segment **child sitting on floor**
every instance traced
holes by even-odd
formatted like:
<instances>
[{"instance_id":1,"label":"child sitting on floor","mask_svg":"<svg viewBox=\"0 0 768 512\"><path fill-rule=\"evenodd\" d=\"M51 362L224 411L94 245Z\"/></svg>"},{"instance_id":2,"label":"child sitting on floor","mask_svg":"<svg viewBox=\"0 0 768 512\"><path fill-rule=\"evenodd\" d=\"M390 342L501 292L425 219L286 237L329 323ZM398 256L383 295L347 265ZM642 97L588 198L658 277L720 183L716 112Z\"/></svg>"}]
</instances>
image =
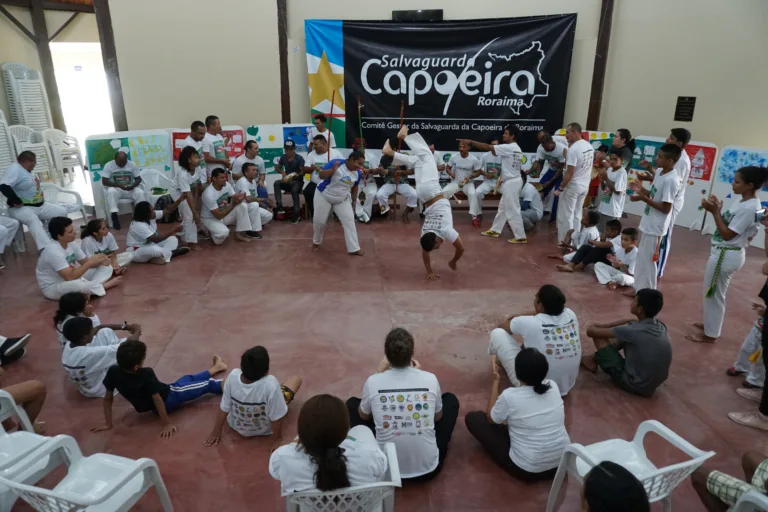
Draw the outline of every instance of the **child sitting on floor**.
<instances>
[{"instance_id":1,"label":"child sitting on floor","mask_svg":"<svg viewBox=\"0 0 768 512\"><path fill-rule=\"evenodd\" d=\"M215 374L226 371L227 367L219 356L213 355L213 365L209 369L197 374L184 376L169 385L159 381L151 368L143 367L146 356L146 345L138 340L129 340L119 345L116 355L117 364L109 368L103 382L107 390L104 399L104 410L105 420L103 424L90 430L94 433L112 429L112 406L114 391L116 390L133 405L134 409L139 413L152 411L158 414L163 424L163 428L160 435L162 439L168 439L177 431L177 427L170 423L166 414L180 407L185 403L194 400L206 394L222 394L222 381L210 378Z\"/></svg>"},{"instance_id":2,"label":"child sitting on floor","mask_svg":"<svg viewBox=\"0 0 768 512\"><path fill-rule=\"evenodd\" d=\"M282 384L273 376L268 374L270 361L267 349L259 345L244 352L241 358L241 368L233 369L225 381L221 403L212 431L205 443L206 447L219 444L225 419L231 428L244 437L274 435L273 447L276 448L283 444L282 434L283 430L282 418L288 413L288 407L302 383L300 376L291 376Z\"/></svg>"},{"instance_id":3,"label":"child sitting on floor","mask_svg":"<svg viewBox=\"0 0 768 512\"><path fill-rule=\"evenodd\" d=\"M599 262L608 263L607 256L613 252L616 247L621 245L621 236L622 226L620 221L617 220L607 221L605 233L598 240L591 240L586 244L582 246L571 256L570 261L563 265L557 265L558 270L564 272L582 271L587 265Z\"/></svg>"},{"instance_id":4,"label":"child sitting on floor","mask_svg":"<svg viewBox=\"0 0 768 512\"><path fill-rule=\"evenodd\" d=\"M762 345L763 319L766 309L764 305L753 303L752 308L756 313L758 317L743 343L737 359L733 366L726 371L727 375L732 376L747 375L743 383L743 387L749 389L763 389L765 378L765 366L763 362ZM756 395L759 400L762 396Z\"/></svg>"},{"instance_id":5,"label":"child sitting on floor","mask_svg":"<svg viewBox=\"0 0 768 512\"><path fill-rule=\"evenodd\" d=\"M130 335L127 339L138 340L141 334L141 327L135 324L131 325L124 323L120 325L101 325L95 328L91 319L87 317L74 317L65 324L63 333L68 342L64 347L62 354L62 364L70 379L77 387L79 392L87 398L104 397L106 390L103 381L109 368L116 364L116 354L119 346L127 338L119 339L114 331L118 330L127 331Z\"/></svg>"},{"instance_id":6,"label":"child sitting on floor","mask_svg":"<svg viewBox=\"0 0 768 512\"><path fill-rule=\"evenodd\" d=\"M59 305L55 315L53 321L57 334L57 339L61 347L64 348L68 342L63 333L63 327L70 319L83 316L91 319L94 327L100 326L100 320L93 310L89 295L79 292L70 292L63 295L59 300Z\"/></svg>"},{"instance_id":7,"label":"child sitting on floor","mask_svg":"<svg viewBox=\"0 0 768 512\"><path fill-rule=\"evenodd\" d=\"M595 211L588 211L584 209L582 214L581 225L578 234L572 229L568 231L562 243L557 245L566 252L562 257L565 264L569 263L578 250L582 247L589 244L590 241L600 240L600 234L597 228L600 217L599 213ZM552 255L551 258L560 259L562 255Z\"/></svg>"},{"instance_id":8,"label":"child sitting on floor","mask_svg":"<svg viewBox=\"0 0 768 512\"><path fill-rule=\"evenodd\" d=\"M600 284L607 285L609 289L614 290L620 286L632 286L634 283L634 270L637 253L637 245L638 231L634 228L627 228L622 231L620 242L620 246L613 246L613 253L606 256L611 265L601 262L595 263L594 269L596 277Z\"/></svg>"},{"instance_id":9,"label":"child sitting on floor","mask_svg":"<svg viewBox=\"0 0 768 512\"><path fill-rule=\"evenodd\" d=\"M91 257L96 254L104 254L109 258L113 271L113 275L120 275L124 273L127 265L132 261L133 255L127 252L118 253L118 245L112 233L110 233L106 222L102 219L95 219L90 221L81 228L81 248L87 257Z\"/></svg>"}]
</instances>

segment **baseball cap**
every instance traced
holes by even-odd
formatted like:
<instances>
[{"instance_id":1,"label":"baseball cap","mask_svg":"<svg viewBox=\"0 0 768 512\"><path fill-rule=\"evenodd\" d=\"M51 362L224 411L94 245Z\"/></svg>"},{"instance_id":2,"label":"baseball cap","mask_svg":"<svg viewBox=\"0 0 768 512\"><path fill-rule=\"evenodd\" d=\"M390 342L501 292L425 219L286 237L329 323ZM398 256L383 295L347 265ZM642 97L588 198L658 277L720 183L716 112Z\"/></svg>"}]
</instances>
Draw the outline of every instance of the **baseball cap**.
<instances>
[{"instance_id":1,"label":"baseball cap","mask_svg":"<svg viewBox=\"0 0 768 512\"><path fill-rule=\"evenodd\" d=\"M289 139L285 141L284 146L285 149L295 149L296 146L294 141L290 139Z\"/></svg>"}]
</instances>

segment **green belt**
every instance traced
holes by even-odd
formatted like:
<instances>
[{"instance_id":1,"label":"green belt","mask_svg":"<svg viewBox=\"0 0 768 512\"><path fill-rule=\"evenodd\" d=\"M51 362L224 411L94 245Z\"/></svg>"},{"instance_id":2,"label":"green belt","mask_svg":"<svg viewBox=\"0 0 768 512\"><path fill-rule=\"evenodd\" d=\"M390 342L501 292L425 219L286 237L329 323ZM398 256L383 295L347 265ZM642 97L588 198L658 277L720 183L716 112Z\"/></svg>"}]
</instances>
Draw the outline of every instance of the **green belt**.
<instances>
[{"instance_id":1,"label":"green belt","mask_svg":"<svg viewBox=\"0 0 768 512\"><path fill-rule=\"evenodd\" d=\"M717 261L710 284L705 294L705 298L712 298L716 292L717 286L717 281L721 272L721 268L725 255L727 251L740 251L743 249L740 247L723 246L719 246L714 248L721 251Z\"/></svg>"}]
</instances>

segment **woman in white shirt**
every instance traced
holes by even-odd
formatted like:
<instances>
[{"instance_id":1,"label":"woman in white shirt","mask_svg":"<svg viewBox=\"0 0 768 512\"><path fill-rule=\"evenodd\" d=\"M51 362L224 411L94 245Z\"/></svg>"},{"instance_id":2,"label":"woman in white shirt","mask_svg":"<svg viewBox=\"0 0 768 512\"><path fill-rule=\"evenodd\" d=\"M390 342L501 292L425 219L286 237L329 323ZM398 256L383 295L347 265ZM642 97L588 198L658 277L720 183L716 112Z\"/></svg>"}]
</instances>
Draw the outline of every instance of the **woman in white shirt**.
<instances>
[{"instance_id":1,"label":"woman in white shirt","mask_svg":"<svg viewBox=\"0 0 768 512\"><path fill-rule=\"evenodd\" d=\"M57 339L62 349L67 342L63 334L63 328L66 322L73 318L85 316L90 318L94 327L100 326L100 318L93 312L93 308L90 302L90 296L86 294L78 292L70 292L60 296L58 309L53 317L53 321L57 334Z\"/></svg>"},{"instance_id":2,"label":"woman in white shirt","mask_svg":"<svg viewBox=\"0 0 768 512\"><path fill-rule=\"evenodd\" d=\"M170 262L172 256L177 256L185 254L191 250L187 247L179 247L178 238L174 235L184 229L182 225L175 226L167 233L163 235L158 234L156 220L161 218L173 212L185 198L186 194L182 194L176 201L163 210L153 210L149 202L144 201L137 204L134 211L133 221L131 222L126 240L127 251L133 254L133 263L149 263L161 265Z\"/></svg>"},{"instance_id":3,"label":"woman in white shirt","mask_svg":"<svg viewBox=\"0 0 768 512\"><path fill-rule=\"evenodd\" d=\"M768 169L754 166L740 168L735 174L732 188L734 195L740 195L741 199L733 202L725 212L721 212L724 202L713 195L701 201L701 206L713 216L717 229L713 235L710 256L705 269L704 282L704 306L703 310L704 322L694 324L695 328L703 332L703 336L698 334L686 335L687 340L702 343L714 343L721 333L725 311L725 297L731 278L745 264L745 249L758 231L757 213L762 207L757 195L768 180Z\"/></svg>"},{"instance_id":4,"label":"woman in white shirt","mask_svg":"<svg viewBox=\"0 0 768 512\"><path fill-rule=\"evenodd\" d=\"M204 167L200 168L200 158L195 146L186 146L181 152L178 159L179 169L176 174L170 194L174 201L183 198L178 207L182 219L183 237L190 250L201 250L198 242L199 230L204 229L198 211L197 202L202 192L203 184L206 180Z\"/></svg>"},{"instance_id":5,"label":"woman in white shirt","mask_svg":"<svg viewBox=\"0 0 768 512\"><path fill-rule=\"evenodd\" d=\"M338 398L327 394L314 396L306 402L299 413L297 441L278 448L270 457L269 470L272 477L280 481L283 494L312 490L328 491L353 486L377 483L387 472L387 458L380 448L369 427L359 426L350 429L350 421L346 405Z\"/></svg>"},{"instance_id":6,"label":"woman in white shirt","mask_svg":"<svg viewBox=\"0 0 768 512\"><path fill-rule=\"evenodd\" d=\"M114 275L121 275L126 271L125 267L130 263L133 258L132 254L125 252L118 254L118 245L112 233L110 233L106 222L102 219L95 219L90 221L82 227L81 234L81 247L87 258L97 254L103 254L108 257L112 267Z\"/></svg>"},{"instance_id":7,"label":"woman in white shirt","mask_svg":"<svg viewBox=\"0 0 768 512\"><path fill-rule=\"evenodd\" d=\"M332 209L342 224L347 251L350 255L363 256L364 252L360 248L357 235L351 197L357 198L359 184L362 180L362 173L361 169L364 161L364 155L358 151L353 151L345 161L334 160L325 165L318 173L321 180L314 195L313 240L313 247L316 251L322 243L327 222Z\"/></svg>"},{"instance_id":8,"label":"woman in white shirt","mask_svg":"<svg viewBox=\"0 0 768 512\"><path fill-rule=\"evenodd\" d=\"M546 357L534 348L523 348L515 359L515 371L521 387L509 387L499 396L499 373L494 360L492 364L493 381L487 410L467 413L465 423L469 431L483 446L495 462L516 478L527 481L550 479L554 477L562 455L570 440L564 424L564 405L555 381L545 380L549 367Z\"/></svg>"}]
</instances>

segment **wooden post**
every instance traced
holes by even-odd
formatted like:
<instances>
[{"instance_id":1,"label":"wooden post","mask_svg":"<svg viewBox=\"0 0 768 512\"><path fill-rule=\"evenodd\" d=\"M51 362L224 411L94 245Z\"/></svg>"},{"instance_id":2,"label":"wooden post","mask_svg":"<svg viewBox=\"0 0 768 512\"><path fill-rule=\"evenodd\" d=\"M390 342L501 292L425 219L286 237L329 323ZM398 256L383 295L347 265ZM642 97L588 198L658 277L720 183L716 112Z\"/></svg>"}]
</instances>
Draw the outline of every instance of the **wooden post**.
<instances>
[{"instance_id":1,"label":"wooden post","mask_svg":"<svg viewBox=\"0 0 768 512\"><path fill-rule=\"evenodd\" d=\"M598 37L594 65L590 99L586 126L586 130L598 130L601 110L604 85L611 34L612 22L614 6L614 0L602 0L601 13L598 31Z\"/></svg>"},{"instance_id":2,"label":"wooden post","mask_svg":"<svg viewBox=\"0 0 768 512\"><path fill-rule=\"evenodd\" d=\"M53 127L66 132L66 127L63 116L60 97L56 80L52 58L52 56L49 45L49 36L45 19L43 5L43 0L32 0L30 10L35 36L35 41L41 66L42 75L48 98L51 110Z\"/></svg>"},{"instance_id":3,"label":"wooden post","mask_svg":"<svg viewBox=\"0 0 768 512\"><path fill-rule=\"evenodd\" d=\"M114 36L108 0L94 0L93 3L102 51L102 55L108 86L115 129L117 131L128 131L128 126L118 66Z\"/></svg>"},{"instance_id":4,"label":"wooden post","mask_svg":"<svg viewBox=\"0 0 768 512\"><path fill-rule=\"evenodd\" d=\"M282 123L291 123L289 75L288 62L287 8L287 0L277 0L277 21L278 41L279 59L280 81L281 113ZM330 138L329 140L329 150L330 148Z\"/></svg>"}]
</instances>

